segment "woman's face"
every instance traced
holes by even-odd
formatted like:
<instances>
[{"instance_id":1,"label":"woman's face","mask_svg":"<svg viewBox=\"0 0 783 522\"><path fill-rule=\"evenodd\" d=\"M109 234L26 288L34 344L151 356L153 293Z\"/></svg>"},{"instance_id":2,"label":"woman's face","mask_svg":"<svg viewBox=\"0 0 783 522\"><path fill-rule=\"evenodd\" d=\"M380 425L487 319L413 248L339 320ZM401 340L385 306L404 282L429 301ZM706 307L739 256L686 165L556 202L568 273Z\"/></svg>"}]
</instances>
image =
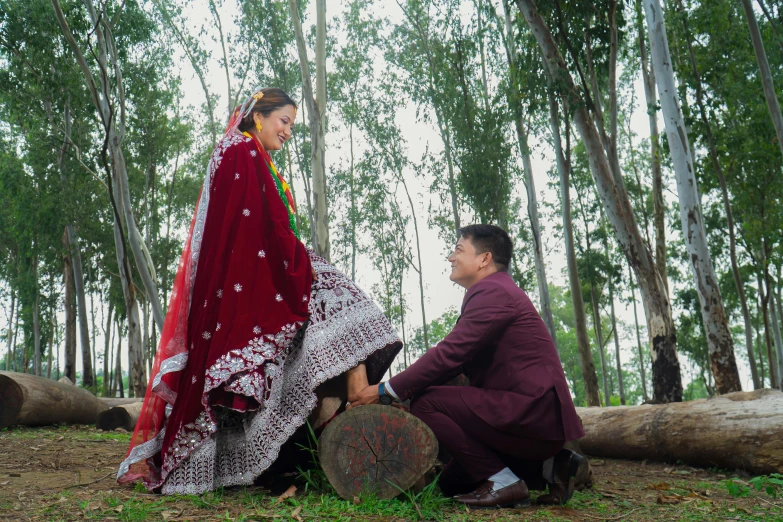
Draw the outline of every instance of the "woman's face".
<instances>
[{"instance_id":1,"label":"woman's face","mask_svg":"<svg viewBox=\"0 0 783 522\"><path fill-rule=\"evenodd\" d=\"M282 149L283 144L290 139L292 133L296 115L296 110L292 105L288 105L275 110L266 117L259 113L254 113L254 120L262 125L262 130L251 129L258 138L265 150L269 151Z\"/></svg>"}]
</instances>

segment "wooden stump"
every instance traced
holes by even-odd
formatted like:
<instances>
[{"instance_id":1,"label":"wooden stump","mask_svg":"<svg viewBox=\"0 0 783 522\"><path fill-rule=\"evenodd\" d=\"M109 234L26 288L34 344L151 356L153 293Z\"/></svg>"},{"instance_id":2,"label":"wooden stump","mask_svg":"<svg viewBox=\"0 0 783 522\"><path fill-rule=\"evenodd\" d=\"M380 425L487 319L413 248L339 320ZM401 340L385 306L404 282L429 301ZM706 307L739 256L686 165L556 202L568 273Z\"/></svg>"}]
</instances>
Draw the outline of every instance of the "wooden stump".
<instances>
[{"instance_id":1,"label":"wooden stump","mask_svg":"<svg viewBox=\"0 0 783 522\"><path fill-rule=\"evenodd\" d=\"M328 424L320 438L318 448L320 462L329 481L341 497L348 500L363 493L372 493L382 499L391 499L410 487L434 465L438 451L437 441L431 430L421 421L408 413L389 406L369 405L355 408L341 414Z\"/></svg>"},{"instance_id":2,"label":"wooden stump","mask_svg":"<svg viewBox=\"0 0 783 522\"><path fill-rule=\"evenodd\" d=\"M131 432L133 431L138 420L144 402L136 401L128 404L121 404L98 413L96 421L96 427L101 430L106 431L112 431L118 428Z\"/></svg>"},{"instance_id":3,"label":"wooden stump","mask_svg":"<svg viewBox=\"0 0 783 522\"><path fill-rule=\"evenodd\" d=\"M600 408L576 408L582 420L586 435L578 442L585 453L594 456L627 459L647 459L672 462L679 460L686 463L700 466L743 469L754 474L783 473L783 393L777 390L765 389L751 392L736 392L708 399L669 404Z\"/></svg>"},{"instance_id":4,"label":"wooden stump","mask_svg":"<svg viewBox=\"0 0 783 522\"><path fill-rule=\"evenodd\" d=\"M0 429L13 425L39 426L57 423L94 424L98 413L109 408L89 391L70 384L66 384L41 377L22 373L0 371Z\"/></svg>"}]
</instances>

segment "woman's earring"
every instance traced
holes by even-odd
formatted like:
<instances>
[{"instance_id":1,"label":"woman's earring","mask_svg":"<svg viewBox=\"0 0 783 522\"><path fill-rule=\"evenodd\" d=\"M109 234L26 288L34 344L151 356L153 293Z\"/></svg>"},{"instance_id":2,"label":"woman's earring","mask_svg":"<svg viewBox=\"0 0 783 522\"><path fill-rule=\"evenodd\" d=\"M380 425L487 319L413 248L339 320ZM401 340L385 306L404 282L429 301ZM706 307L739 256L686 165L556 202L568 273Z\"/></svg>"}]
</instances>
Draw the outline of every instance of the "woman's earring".
<instances>
[{"instance_id":1,"label":"woman's earring","mask_svg":"<svg viewBox=\"0 0 783 522\"><path fill-rule=\"evenodd\" d=\"M256 124L255 126L258 132L261 132L263 127L262 126L260 123L261 122L256 122Z\"/></svg>"}]
</instances>

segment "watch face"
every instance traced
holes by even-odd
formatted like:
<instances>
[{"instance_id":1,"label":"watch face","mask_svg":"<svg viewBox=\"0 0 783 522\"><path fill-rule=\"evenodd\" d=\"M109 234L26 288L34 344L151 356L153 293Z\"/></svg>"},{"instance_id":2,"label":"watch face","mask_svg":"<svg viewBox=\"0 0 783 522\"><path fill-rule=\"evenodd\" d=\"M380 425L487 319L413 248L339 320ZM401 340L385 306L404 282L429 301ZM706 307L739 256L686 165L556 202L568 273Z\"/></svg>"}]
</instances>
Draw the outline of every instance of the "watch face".
<instances>
[{"instance_id":1,"label":"watch face","mask_svg":"<svg viewBox=\"0 0 783 522\"><path fill-rule=\"evenodd\" d=\"M392 401L392 397L388 395L384 394L379 397L379 400L380 404L385 405L391 405Z\"/></svg>"}]
</instances>

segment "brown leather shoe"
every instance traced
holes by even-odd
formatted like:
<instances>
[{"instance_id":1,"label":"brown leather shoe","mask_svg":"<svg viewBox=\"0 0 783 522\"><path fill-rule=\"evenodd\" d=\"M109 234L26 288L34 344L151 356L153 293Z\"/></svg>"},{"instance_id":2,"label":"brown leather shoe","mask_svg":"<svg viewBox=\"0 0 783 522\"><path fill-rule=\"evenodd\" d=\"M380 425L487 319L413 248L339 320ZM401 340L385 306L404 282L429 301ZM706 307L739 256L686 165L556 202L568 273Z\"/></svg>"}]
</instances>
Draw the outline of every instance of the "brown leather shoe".
<instances>
[{"instance_id":1,"label":"brown leather shoe","mask_svg":"<svg viewBox=\"0 0 783 522\"><path fill-rule=\"evenodd\" d=\"M455 496L454 500L462 503L472 508L494 508L507 507L520 508L530 506L529 494L527 486L523 480L520 480L513 484L496 491L493 488L493 482L487 481L472 492L467 494Z\"/></svg>"},{"instance_id":2,"label":"brown leather shoe","mask_svg":"<svg viewBox=\"0 0 783 522\"><path fill-rule=\"evenodd\" d=\"M564 505L570 500L573 495L574 489L574 480L580 465L585 459L582 455L567 449L563 449L554 457L554 483L548 483L548 493L540 496L536 499L536 503L542 505Z\"/></svg>"}]
</instances>

